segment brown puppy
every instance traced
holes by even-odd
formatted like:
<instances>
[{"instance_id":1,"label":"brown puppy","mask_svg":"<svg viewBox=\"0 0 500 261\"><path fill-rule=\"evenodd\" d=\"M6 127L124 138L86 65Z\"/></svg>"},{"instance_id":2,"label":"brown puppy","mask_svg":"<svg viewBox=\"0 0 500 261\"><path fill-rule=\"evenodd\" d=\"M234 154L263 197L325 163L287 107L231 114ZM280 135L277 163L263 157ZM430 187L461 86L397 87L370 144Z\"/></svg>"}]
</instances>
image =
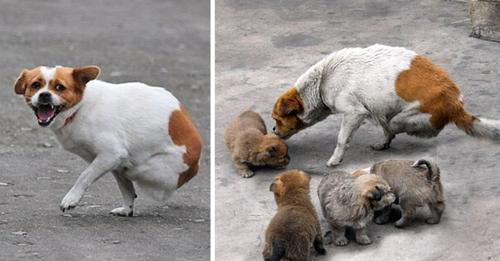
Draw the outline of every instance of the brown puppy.
<instances>
[{"instance_id":1,"label":"brown puppy","mask_svg":"<svg viewBox=\"0 0 500 261\"><path fill-rule=\"evenodd\" d=\"M355 239L357 243L364 245L371 244L372 242L367 233L367 224L373 219L374 211L381 210L393 203L396 198L389 185L382 177L374 175L363 175L356 177L345 171L334 171L322 179L318 187L318 193L324 216L330 224L332 228L333 243L338 246L342 246L347 245L349 241L345 236L345 231L346 227L352 227L355 231Z\"/></svg>"},{"instance_id":2,"label":"brown puppy","mask_svg":"<svg viewBox=\"0 0 500 261\"><path fill-rule=\"evenodd\" d=\"M310 250L312 245L318 253L324 255L326 252L323 245L323 240L318 217L309 195L309 185L311 177L303 171L297 170L290 170L277 175L270 187L270 191L274 192L275 200L278 206L278 211L271 221L266 231L266 241L263 253L264 260L280 261L278 260L302 261L309 260Z\"/></svg>"},{"instance_id":3,"label":"brown puppy","mask_svg":"<svg viewBox=\"0 0 500 261\"><path fill-rule=\"evenodd\" d=\"M231 154L232 159L241 176L245 178L253 177L254 173L250 168L254 166L261 166L284 167L289 163L288 148L286 144L276 134L267 134L266 126L260 115L252 111L245 111L230 122L225 129L224 139L225 143Z\"/></svg>"},{"instance_id":4,"label":"brown puppy","mask_svg":"<svg viewBox=\"0 0 500 261\"><path fill-rule=\"evenodd\" d=\"M389 184L398 198L402 212L402 216L395 224L396 227L403 227L407 225L411 222L415 215L417 207L422 207L426 205L429 207L432 216L425 220L429 224L435 224L439 223L443 212L445 208L444 198L442 185L440 179L440 171L437 165L433 162L425 160L412 161L408 160L386 160L388 161L379 162L373 165L370 169L358 170L355 175L363 174L368 172L383 177ZM374 221L378 224L384 224L389 221L390 209L385 209Z\"/></svg>"}]
</instances>

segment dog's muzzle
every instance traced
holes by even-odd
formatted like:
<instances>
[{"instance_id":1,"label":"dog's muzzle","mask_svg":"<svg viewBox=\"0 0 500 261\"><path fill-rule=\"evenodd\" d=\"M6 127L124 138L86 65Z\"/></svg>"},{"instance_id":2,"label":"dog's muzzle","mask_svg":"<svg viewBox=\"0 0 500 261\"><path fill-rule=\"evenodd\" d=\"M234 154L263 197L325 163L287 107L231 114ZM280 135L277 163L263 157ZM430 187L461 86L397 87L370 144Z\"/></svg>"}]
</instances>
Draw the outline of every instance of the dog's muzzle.
<instances>
[{"instance_id":1,"label":"dog's muzzle","mask_svg":"<svg viewBox=\"0 0 500 261\"><path fill-rule=\"evenodd\" d=\"M39 94L38 100L36 104L32 105L32 109L33 109L38 121L39 125L44 127L48 126L57 115L63 110L64 106L62 105L55 105L52 98L52 94L48 92L44 92Z\"/></svg>"}]
</instances>

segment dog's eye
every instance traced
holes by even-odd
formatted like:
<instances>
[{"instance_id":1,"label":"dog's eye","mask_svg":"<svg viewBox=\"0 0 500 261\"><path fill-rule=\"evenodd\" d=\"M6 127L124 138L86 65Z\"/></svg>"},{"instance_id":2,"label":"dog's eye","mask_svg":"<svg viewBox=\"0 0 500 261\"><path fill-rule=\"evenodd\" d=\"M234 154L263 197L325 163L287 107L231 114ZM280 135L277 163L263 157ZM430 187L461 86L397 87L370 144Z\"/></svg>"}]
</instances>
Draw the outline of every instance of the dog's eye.
<instances>
[{"instance_id":1,"label":"dog's eye","mask_svg":"<svg viewBox=\"0 0 500 261\"><path fill-rule=\"evenodd\" d=\"M41 83L39 82L33 82L31 86L33 89L37 89L41 87Z\"/></svg>"},{"instance_id":2,"label":"dog's eye","mask_svg":"<svg viewBox=\"0 0 500 261\"><path fill-rule=\"evenodd\" d=\"M65 86L61 84L57 84L55 87L56 90L58 91L62 91L66 89L66 87Z\"/></svg>"}]
</instances>

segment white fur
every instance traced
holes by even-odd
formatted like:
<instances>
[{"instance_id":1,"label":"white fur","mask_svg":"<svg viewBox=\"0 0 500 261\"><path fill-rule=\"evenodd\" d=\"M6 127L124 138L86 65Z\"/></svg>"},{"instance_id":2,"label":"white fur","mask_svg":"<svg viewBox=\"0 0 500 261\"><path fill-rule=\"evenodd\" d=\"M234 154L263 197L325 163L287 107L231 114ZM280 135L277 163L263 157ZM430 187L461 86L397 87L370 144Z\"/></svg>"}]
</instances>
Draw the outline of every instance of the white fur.
<instances>
[{"instance_id":1,"label":"white fur","mask_svg":"<svg viewBox=\"0 0 500 261\"><path fill-rule=\"evenodd\" d=\"M49 67L41 66L40 69L42 76L43 77L45 81L45 85L41 88L31 97L31 101L32 105L36 107L38 104L39 95L44 92L48 92L51 93L52 97L52 101L53 105L59 105L61 104L61 100L57 94L53 92L48 89L49 85L49 82L54 78L57 66L55 67Z\"/></svg>"},{"instance_id":2,"label":"white fur","mask_svg":"<svg viewBox=\"0 0 500 261\"><path fill-rule=\"evenodd\" d=\"M48 87L48 82L54 78L57 66L55 67L49 67L41 66L40 69L41 72L43 77L46 81L46 86L44 87Z\"/></svg>"},{"instance_id":3,"label":"white fur","mask_svg":"<svg viewBox=\"0 0 500 261\"><path fill-rule=\"evenodd\" d=\"M420 136L435 136L440 131L433 128L429 120L431 115L420 113L420 102L406 102L396 94L395 83L398 76L402 71L409 69L412 60L418 54L405 48L384 46L377 44L366 48L349 48L332 53L314 65L298 79L295 86L304 102L304 113L298 117L307 125L311 125L325 118L331 113L342 113L344 117L338 136L336 149L326 165L331 166L339 164L342 159L352 135L366 118L383 127L385 135L384 141L373 146L377 149L387 148L395 134L405 132Z\"/></svg>"},{"instance_id":4,"label":"white fur","mask_svg":"<svg viewBox=\"0 0 500 261\"><path fill-rule=\"evenodd\" d=\"M53 121L50 126L59 141L65 149L80 156L90 164L81 174L74 185L61 202L61 210L74 208L89 185L108 172L112 172L117 181L124 200L123 207L115 209L111 213L126 215L131 213L135 196L134 184L139 186L146 194L159 201L164 201L176 188L179 175L189 167L183 161L183 155L186 150L185 146L178 146L173 143L168 132L168 125L171 113L176 110L180 110L180 103L171 93L159 87L153 87L140 83L132 83L114 84L96 80L87 83L82 101L72 108L59 114ZM71 123L64 126L66 118L75 115Z\"/></svg>"},{"instance_id":5,"label":"white fur","mask_svg":"<svg viewBox=\"0 0 500 261\"><path fill-rule=\"evenodd\" d=\"M473 131L469 134L476 137L484 138L488 138L492 140L499 141L500 141L500 121L496 120L489 119L483 118L479 118L473 122L473 127L471 131Z\"/></svg>"}]
</instances>

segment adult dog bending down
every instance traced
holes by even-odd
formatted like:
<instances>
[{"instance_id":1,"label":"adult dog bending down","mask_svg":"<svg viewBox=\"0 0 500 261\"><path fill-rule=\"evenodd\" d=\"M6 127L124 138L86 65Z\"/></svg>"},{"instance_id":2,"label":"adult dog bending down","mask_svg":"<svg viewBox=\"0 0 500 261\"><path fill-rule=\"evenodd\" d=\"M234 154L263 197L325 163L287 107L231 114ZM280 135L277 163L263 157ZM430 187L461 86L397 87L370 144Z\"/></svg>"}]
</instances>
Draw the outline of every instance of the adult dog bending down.
<instances>
[{"instance_id":1,"label":"adult dog bending down","mask_svg":"<svg viewBox=\"0 0 500 261\"><path fill-rule=\"evenodd\" d=\"M476 117L466 111L464 107L460 90L449 77L445 71L431 62L428 58L401 47L391 47L377 44L366 48L348 48L332 53L314 65L298 79L294 86L283 93L276 101L272 115L276 122L274 133L283 138L288 138L299 131L324 119L331 114L340 113L344 116L338 136L335 151L326 164L331 167L340 164L351 137L365 119L369 119L376 124L382 126L385 137L371 148L379 150L387 149L396 134L403 133L420 137L435 137L449 123L453 123L469 135L477 137L483 137L500 141L500 122Z\"/></svg>"}]
</instances>

